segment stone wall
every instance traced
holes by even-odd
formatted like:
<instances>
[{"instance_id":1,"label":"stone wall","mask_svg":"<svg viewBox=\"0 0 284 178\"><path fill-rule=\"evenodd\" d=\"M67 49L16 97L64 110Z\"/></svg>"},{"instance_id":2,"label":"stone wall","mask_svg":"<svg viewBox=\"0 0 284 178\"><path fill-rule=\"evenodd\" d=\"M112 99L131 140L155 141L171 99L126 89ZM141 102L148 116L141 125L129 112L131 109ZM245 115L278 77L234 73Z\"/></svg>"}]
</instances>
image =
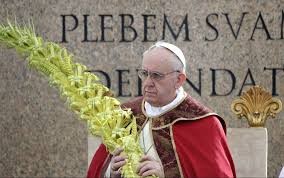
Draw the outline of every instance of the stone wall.
<instances>
[{"instance_id":1,"label":"stone wall","mask_svg":"<svg viewBox=\"0 0 284 178\"><path fill-rule=\"evenodd\" d=\"M260 1L236 1L200 1L196 0L188 1L177 0L173 1L134 1L102 0L98 1L84 0L79 1L71 0L38 1L24 0L20 1L12 0L0 0L0 23L5 23L8 17L12 22L15 18L19 24L27 23L31 18L38 34L47 40L57 42L64 46L76 56L76 60L86 65L102 78L102 82L109 86L120 100L124 101L141 93L140 86L136 71L140 66L143 52L157 40L164 40L174 43L183 50L188 63L187 72L189 80L185 86L186 90L192 95L212 108L226 119L228 127L247 127L246 121L236 119L230 109L231 101L253 84L257 84L262 86L282 100L284 95L284 24L284 4L282 0ZM26 63L13 50L0 47L0 95L1 99L0 120L0 131L1 135L0 150L0 168L1 176L72 176L81 177L85 176L87 167L87 140L88 136L86 124L77 120L75 115L69 111L62 100L58 96L57 90L50 87L45 78L28 68ZM284 111L276 119L267 121L268 141L268 177L278 176L284 162Z\"/></svg>"}]
</instances>

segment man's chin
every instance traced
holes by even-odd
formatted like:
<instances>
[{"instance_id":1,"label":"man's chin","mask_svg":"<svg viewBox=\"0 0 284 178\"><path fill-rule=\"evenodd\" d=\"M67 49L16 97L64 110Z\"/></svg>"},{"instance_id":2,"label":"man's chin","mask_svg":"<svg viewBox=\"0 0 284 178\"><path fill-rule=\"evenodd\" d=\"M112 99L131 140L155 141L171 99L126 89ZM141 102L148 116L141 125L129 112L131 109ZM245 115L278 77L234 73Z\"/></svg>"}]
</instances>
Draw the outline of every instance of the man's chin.
<instances>
[{"instance_id":1,"label":"man's chin","mask_svg":"<svg viewBox=\"0 0 284 178\"><path fill-rule=\"evenodd\" d=\"M154 99L152 98L154 97L144 96L144 100L147 102L152 105L156 103Z\"/></svg>"},{"instance_id":2,"label":"man's chin","mask_svg":"<svg viewBox=\"0 0 284 178\"><path fill-rule=\"evenodd\" d=\"M158 95L155 93L145 92L144 95L144 97L153 98L154 98Z\"/></svg>"}]
</instances>

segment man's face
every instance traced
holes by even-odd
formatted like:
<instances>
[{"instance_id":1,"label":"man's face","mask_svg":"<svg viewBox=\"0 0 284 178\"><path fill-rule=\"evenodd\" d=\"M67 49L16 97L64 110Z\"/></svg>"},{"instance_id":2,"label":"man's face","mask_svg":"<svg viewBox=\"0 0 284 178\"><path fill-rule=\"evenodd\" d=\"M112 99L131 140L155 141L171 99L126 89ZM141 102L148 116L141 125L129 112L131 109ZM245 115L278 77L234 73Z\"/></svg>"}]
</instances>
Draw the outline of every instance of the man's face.
<instances>
[{"instance_id":1,"label":"man's face","mask_svg":"<svg viewBox=\"0 0 284 178\"><path fill-rule=\"evenodd\" d=\"M153 79L149 76L145 79L143 81L143 95L145 100L153 106L163 106L171 102L176 96L176 90L175 86L177 81L177 77L178 73L177 72L173 72L174 70L170 62L169 63L169 59L173 58L173 54L169 51L163 48L155 48L145 54L143 58L142 69L152 72L157 72L163 74L167 74L162 79L158 80Z\"/></svg>"}]
</instances>

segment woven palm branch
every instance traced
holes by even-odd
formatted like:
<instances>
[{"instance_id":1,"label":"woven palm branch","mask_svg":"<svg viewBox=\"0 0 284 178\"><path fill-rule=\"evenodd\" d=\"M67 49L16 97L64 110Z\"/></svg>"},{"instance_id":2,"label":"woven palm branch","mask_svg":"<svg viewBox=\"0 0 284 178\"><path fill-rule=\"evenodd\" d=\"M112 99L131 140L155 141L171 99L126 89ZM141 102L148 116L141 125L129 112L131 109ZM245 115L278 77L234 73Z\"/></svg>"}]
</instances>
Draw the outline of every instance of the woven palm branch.
<instances>
[{"instance_id":1,"label":"woven palm branch","mask_svg":"<svg viewBox=\"0 0 284 178\"><path fill-rule=\"evenodd\" d=\"M124 149L124 152L128 157L126 165L122 169L122 175L125 177L138 177L136 171L139 160L143 153L139 143L139 137L137 131L136 119L132 114L131 110L122 110L120 106L120 102L116 99L112 97L110 90L99 82L99 78L95 74L87 72L87 67L73 61L73 55L69 53L66 49L53 42L45 42L42 38L37 36L32 25L25 26L13 25L8 21L7 25L0 25L0 42L10 48L15 48L18 53L26 59L30 67L40 72L47 77L51 85L58 88L61 96L66 99L70 109L78 115L80 119L86 121L91 134L101 137L109 152L113 152L115 148L120 147Z\"/></svg>"}]
</instances>

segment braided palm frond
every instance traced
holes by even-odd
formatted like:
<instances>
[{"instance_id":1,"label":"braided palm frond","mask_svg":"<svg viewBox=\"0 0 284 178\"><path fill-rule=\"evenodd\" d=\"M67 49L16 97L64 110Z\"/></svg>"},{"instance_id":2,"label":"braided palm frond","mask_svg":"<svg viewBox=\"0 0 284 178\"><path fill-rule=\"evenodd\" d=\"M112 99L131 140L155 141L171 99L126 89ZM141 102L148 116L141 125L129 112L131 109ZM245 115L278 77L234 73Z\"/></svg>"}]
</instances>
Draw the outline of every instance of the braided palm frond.
<instances>
[{"instance_id":1,"label":"braided palm frond","mask_svg":"<svg viewBox=\"0 0 284 178\"><path fill-rule=\"evenodd\" d=\"M34 29L32 25L21 27L18 25L14 25L8 22L8 25L0 25L0 42L10 48L14 48L22 56L26 57L29 67L33 68L47 77L51 85L58 88L61 96L65 97L69 108L78 115L80 119L86 121L91 134L101 137L103 142L107 146L108 151L113 152L115 148L122 147L128 158L128 160L122 171L123 176L128 177L138 177L136 170L140 158L143 153L138 140L136 120L132 114L131 110L122 110L120 107L120 102L116 99L112 97L110 90L99 82L99 78L95 75L87 71L87 67L73 61L73 55L69 53L66 49L53 42L44 42L41 37L36 36Z\"/></svg>"}]
</instances>

